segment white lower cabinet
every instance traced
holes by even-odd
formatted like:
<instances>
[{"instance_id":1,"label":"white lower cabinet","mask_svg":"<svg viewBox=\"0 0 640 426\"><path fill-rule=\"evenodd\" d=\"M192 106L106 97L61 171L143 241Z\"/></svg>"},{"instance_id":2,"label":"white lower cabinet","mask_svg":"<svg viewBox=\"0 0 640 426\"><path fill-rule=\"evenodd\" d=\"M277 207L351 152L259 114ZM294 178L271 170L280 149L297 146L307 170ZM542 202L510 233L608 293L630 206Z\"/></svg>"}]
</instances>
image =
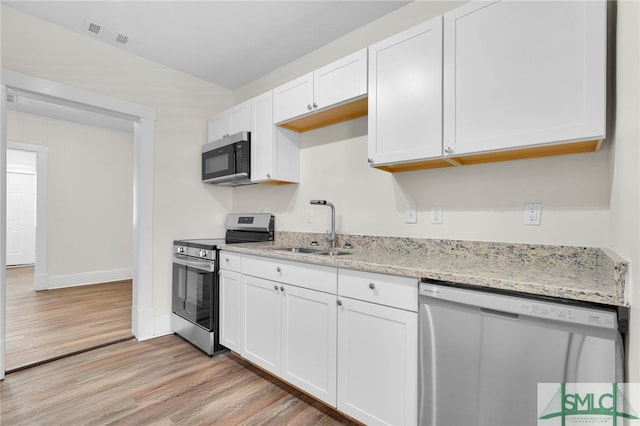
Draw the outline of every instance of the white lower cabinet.
<instances>
[{"instance_id":1,"label":"white lower cabinet","mask_svg":"<svg viewBox=\"0 0 640 426\"><path fill-rule=\"evenodd\" d=\"M244 349L243 356L257 365L275 374L280 374L281 319L281 297L278 283L271 281L251 276L243 275L244 298L243 309L244 318L243 325L243 345Z\"/></svg>"},{"instance_id":2,"label":"white lower cabinet","mask_svg":"<svg viewBox=\"0 0 640 426\"><path fill-rule=\"evenodd\" d=\"M238 353L251 362L359 421L369 424L410 425L417 424L418 388L418 321L417 280L413 279L251 256L242 256L241 286L237 282L238 276L232 271L221 271L221 299L223 304L240 305L232 312L241 314L234 318L226 307L221 308L221 335L225 346L236 345Z\"/></svg>"},{"instance_id":3,"label":"white lower cabinet","mask_svg":"<svg viewBox=\"0 0 640 426\"><path fill-rule=\"evenodd\" d=\"M336 295L311 290L288 285L282 292L282 330L281 377L294 385L331 405L336 406L336 353L337 333L336 329L337 313Z\"/></svg>"},{"instance_id":4,"label":"white lower cabinet","mask_svg":"<svg viewBox=\"0 0 640 426\"><path fill-rule=\"evenodd\" d=\"M219 313L220 317L219 339L221 344L231 350L240 353L242 353L240 336L241 330L241 321L242 317L240 313L242 309L242 277L241 273L233 271L220 269L220 294Z\"/></svg>"},{"instance_id":5,"label":"white lower cabinet","mask_svg":"<svg viewBox=\"0 0 640 426\"><path fill-rule=\"evenodd\" d=\"M243 356L248 360L278 376L304 391L329 404L335 406L336 402L336 343L337 339L336 322L337 310L336 295L289 284L248 275L243 275L244 300L243 307L244 316L243 325ZM280 270L285 275L292 265L280 262ZM300 281L301 286L306 282L314 282L313 273L309 273L306 281ZM260 261L260 266L267 266L268 261ZM336 274L334 268L333 287L335 288Z\"/></svg>"},{"instance_id":6,"label":"white lower cabinet","mask_svg":"<svg viewBox=\"0 0 640 426\"><path fill-rule=\"evenodd\" d=\"M338 379L337 408L346 414L366 424L411 425L417 424L418 379L417 313L339 296L338 319Z\"/></svg>"}]
</instances>

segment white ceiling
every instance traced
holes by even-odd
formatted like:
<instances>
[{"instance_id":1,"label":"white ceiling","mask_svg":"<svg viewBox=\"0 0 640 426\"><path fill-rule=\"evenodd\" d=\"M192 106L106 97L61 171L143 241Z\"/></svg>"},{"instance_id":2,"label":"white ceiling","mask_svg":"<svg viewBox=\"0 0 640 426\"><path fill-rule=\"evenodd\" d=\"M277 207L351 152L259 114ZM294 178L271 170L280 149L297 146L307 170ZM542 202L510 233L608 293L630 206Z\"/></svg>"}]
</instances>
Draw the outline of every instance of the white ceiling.
<instances>
[{"instance_id":1,"label":"white ceiling","mask_svg":"<svg viewBox=\"0 0 640 426\"><path fill-rule=\"evenodd\" d=\"M86 35L97 38L144 57L233 90L238 88L408 3L404 0L312 1L112 1L11 1L2 0L4 4ZM87 30L89 21L99 24L102 28L97 35ZM114 42L118 33L128 37L127 44Z\"/></svg>"}]
</instances>

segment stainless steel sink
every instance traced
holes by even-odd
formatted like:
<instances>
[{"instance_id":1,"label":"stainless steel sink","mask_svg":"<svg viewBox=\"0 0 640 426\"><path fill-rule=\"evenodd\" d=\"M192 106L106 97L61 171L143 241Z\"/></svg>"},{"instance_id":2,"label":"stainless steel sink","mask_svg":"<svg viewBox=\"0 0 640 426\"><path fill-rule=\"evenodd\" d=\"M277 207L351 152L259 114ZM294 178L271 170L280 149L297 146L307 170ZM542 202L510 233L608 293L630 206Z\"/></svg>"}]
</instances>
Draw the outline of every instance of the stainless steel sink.
<instances>
[{"instance_id":1,"label":"stainless steel sink","mask_svg":"<svg viewBox=\"0 0 640 426\"><path fill-rule=\"evenodd\" d=\"M274 248L274 250L283 251L294 253L315 254L329 256L337 256L350 254L350 252L333 249L329 250L325 248L320 248L298 247L281 247L279 248Z\"/></svg>"},{"instance_id":2,"label":"stainless steel sink","mask_svg":"<svg viewBox=\"0 0 640 426\"><path fill-rule=\"evenodd\" d=\"M284 247L280 248L276 248L273 250L286 251L294 253L317 253L322 252L326 249L315 248L299 247Z\"/></svg>"},{"instance_id":3,"label":"stainless steel sink","mask_svg":"<svg viewBox=\"0 0 640 426\"><path fill-rule=\"evenodd\" d=\"M330 256L338 256L351 254L350 252L337 250L330 250L328 251L324 251L316 253L316 254Z\"/></svg>"}]
</instances>

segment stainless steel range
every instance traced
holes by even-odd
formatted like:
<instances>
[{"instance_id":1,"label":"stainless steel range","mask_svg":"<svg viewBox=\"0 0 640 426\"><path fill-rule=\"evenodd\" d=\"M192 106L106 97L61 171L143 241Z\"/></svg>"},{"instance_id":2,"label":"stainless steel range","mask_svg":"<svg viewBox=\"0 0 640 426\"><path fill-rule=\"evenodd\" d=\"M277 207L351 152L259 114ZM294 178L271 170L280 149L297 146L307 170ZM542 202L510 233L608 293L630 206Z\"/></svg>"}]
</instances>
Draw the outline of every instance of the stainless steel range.
<instances>
[{"instance_id":1,"label":"stainless steel range","mask_svg":"<svg viewBox=\"0 0 640 426\"><path fill-rule=\"evenodd\" d=\"M219 342L219 251L221 245L246 242L273 241L275 219L273 215L268 213L256 213L252 214L229 214L225 220L226 233L225 238L174 240L173 249L172 311L171 320L172 330L210 355L226 350Z\"/></svg>"}]
</instances>

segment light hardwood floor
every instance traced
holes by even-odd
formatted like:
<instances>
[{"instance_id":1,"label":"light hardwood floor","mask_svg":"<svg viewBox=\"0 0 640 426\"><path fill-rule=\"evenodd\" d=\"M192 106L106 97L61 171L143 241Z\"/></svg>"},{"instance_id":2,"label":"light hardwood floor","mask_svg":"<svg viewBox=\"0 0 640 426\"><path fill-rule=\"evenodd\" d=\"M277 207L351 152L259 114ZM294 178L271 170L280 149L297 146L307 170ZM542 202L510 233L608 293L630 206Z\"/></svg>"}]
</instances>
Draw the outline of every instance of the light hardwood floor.
<instances>
[{"instance_id":1,"label":"light hardwood floor","mask_svg":"<svg viewBox=\"0 0 640 426\"><path fill-rule=\"evenodd\" d=\"M1 414L2 424L46 425L107 424L132 425L176 425L321 425L354 424L351 420L272 377L228 352L211 358L178 336L170 335L141 342L130 340L69 357L28 369L9 374L0 385Z\"/></svg>"},{"instance_id":2,"label":"light hardwood floor","mask_svg":"<svg viewBox=\"0 0 640 426\"><path fill-rule=\"evenodd\" d=\"M131 280L94 285L34 292L34 267L7 268L7 335L6 370L9 371L46 360L109 343L131 338Z\"/></svg>"}]
</instances>

